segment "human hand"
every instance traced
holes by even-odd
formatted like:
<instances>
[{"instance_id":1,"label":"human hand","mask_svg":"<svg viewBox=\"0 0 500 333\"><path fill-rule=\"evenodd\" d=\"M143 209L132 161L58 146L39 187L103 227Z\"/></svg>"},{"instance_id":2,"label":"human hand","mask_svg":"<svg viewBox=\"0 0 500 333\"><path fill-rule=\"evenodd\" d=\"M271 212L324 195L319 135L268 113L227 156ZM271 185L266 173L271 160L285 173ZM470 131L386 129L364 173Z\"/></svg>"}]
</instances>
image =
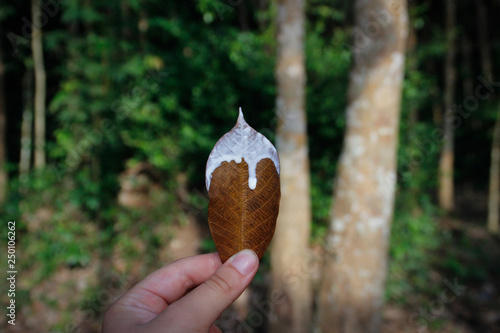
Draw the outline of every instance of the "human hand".
<instances>
[{"instance_id":1,"label":"human hand","mask_svg":"<svg viewBox=\"0 0 500 333\"><path fill-rule=\"evenodd\" d=\"M230 304L236 300L252 280L258 268L259 264L257 255L251 250L243 250L222 264L217 253L205 254L178 260L154 272L140 282L109 307L104 316L102 333L144 332L153 333L157 332L168 333L176 332L183 333L211 333L222 332L214 323L220 315Z\"/></svg>"}]
</instances>

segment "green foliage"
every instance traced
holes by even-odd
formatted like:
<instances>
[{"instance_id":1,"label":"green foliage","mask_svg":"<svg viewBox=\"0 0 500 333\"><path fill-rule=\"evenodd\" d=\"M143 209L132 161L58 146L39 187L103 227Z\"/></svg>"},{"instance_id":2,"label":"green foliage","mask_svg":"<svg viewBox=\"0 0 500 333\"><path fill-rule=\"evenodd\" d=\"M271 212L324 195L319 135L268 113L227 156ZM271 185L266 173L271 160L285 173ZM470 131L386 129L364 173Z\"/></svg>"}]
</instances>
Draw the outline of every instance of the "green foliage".
<instances>
[{"instance_id":1,"label":"green foliage","mask_svg":"<svg viewBox=\"0 0 500 333\"><path fill-rule=\"evenodd\" d=\"M435 56L443 56L445 50L438 37L418 45L418 50L411 50L407 53L405 78L403 84L399 145L398 150L397 191L393 224L391 230L389 274L386 293L388 300L404 304L409 302L409 296L413 294L430 294L434 292L429 281L436 262L435 254L441 244L442 239L437 222L439 213L433 202L432 194L437 187L437 166L442 143L441 137L437 135L438 128L429 114L435 103L433 92L437 84L437 78L425 71L422 67ZM427 23L425 15L428 9L427 3L410 7L410 24L417 34Z\"/></svg>"},{"instance_id":2,"label":"green foliage","mask_svg":"<svg viewBox=\"0 0 500 333\"><path fill-rule=\"evenodd\" d=\"M75 192L68 188L64 191L53 172L40 172L11 186L18 186L18 192L21 196L19 203L19 210L22 214L17 222L18 241L23 250L18 253L22 256L19 260L21 269L31 273L31 285L35 284L54 273L60 266L73 267L83 267L88 265L99 243L98 232L94 225L88 223L90 216L82 212L82 208L86 206L88 202L80 202L73 196ZM81 198L92 201L91 196L84 194Z\"/></svg>"},{"instance_id":3,"label":"green foliage","mask_svg":"<svg viewBox=\"0 0 500 333\"><path fill-rule=\"evenodd\" d=\"M413 208L413 211L409 209L407 199L408 195L404 195L398 198L398 207L408 207L405 209L398 209L395 214L393 225L391 231L389 276L388 280L386 293L389 300L404 303L409 295L415 293L430 292L429 287L429 275L431 268L434 263L434 254L440 244L440 238L438 226L436 224L436 210L425 197L420 203L421 209Z\"/></svg>"},{"instance_id":4,"label":"green foliage","mask_svg":"<svg viewBox=\"0 0 500 333\"><path fill-rule=\"evenodd\" d=\"M321 37L320 32L315 31L316 26L313 26L306 40L306 65L308 78L307 99L308 132L314 135L309 135L309 148L311 175L311 193L313 220L313 238L324 236L330 211L334 177L337 166L331 161L336 161L340 153L345 123L345 110L348 76L350 65L350 57L348 50L338 45L343 45L347 39L345 32L339 28L335 30L332 37L327 39ZM324 93L325 89L329 92L326 99Z\"/></svg>"}]
</instances>

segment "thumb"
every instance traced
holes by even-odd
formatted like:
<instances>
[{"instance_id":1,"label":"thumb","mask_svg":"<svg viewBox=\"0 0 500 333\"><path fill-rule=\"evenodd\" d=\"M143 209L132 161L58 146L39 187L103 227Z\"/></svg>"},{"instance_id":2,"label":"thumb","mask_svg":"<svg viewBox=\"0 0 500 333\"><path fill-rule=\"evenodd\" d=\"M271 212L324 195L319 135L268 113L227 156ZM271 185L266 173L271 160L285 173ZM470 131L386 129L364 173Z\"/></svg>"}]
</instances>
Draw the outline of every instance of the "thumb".
<instances>
[{"instance_id":1,"label":"thumb","mask_svg":"<svg viewBox=\"0 0 500 333\"><path fill-rule=\"evenodd\" d=\"M251 250L247 249L239 252L232 257L225 263L206 281L184 297L170 305L164 313L156 318L154 321L158 320L164 325L177 321L182 318L186 325L185 330L186 332L207 330L214 323L222 312L233 302L237 299L250 283L258 269L259 260L256 254ZM173 321L174 318L178 320Z\"/></svg>"}]
</instances>

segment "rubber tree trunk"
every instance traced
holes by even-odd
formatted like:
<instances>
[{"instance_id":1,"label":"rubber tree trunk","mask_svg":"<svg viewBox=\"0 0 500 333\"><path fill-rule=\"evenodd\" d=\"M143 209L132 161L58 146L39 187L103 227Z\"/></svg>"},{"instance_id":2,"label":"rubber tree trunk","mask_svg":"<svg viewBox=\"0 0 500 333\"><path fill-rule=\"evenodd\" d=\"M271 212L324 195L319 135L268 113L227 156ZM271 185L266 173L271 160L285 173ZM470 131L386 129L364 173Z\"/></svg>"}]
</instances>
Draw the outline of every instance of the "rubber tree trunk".
<instances>
[{"instance_id":1,"label":"rubber tree trunk","mask_svg":"<svg viewBox=\"0 0 500 333\"><path fill-rule=\"evenodd\" d=\"M490 233L497 235L500 231L499 213L500 195L500 111L500 107L498 107L492 141L491 156L488 205L488 217L487 228ZM478 0L477 5L478 38L481 54L481 62L483 75L489 77L493 72L493 63L488 28L488 18L486 5L484 0Z\"/></svg>"},{"instance_id":2,"label":"rubber tree trunk","mask_svg":"<svg viewBox=\"0 0 500 333\"><path fill-rule=\"evenodd\" d=\"M487 227L489 232L493 234L497 234L500 232L499 217L500 189L500 115L499 113L496 122L493 137L491 154L490 177L488 208L488 222Z\"/></svg>"},{"instance_id":3,"label":"rubber tree trunk","mask_svg":"<svg viewBox=\"0 0 500 333\"><path fill-rule=\"evenodd\" d=\"M33 110L33 76L31 68L27 68L26 73L23 79L23 109L21 129L20 161L19 164L19 176L22 177L29 173L31 165L32 143Z\"/></svg>"},{"instance_id":4,"label":"rubber tree trunk","mask_svg":"<svg viewBox=\"0 0 500 333\"><path fill-rule=\"evenodd\" d=\"M34 164L35 168L42 168L46 165L45 148L46 114L46 109L45 105L46 99L46 74L44 65L42 35L42 28L40 24L41 8L40 0L32 0L31 5L32 12L33 34L31 41L32 53L34 65L35 79L34 113L35 127L35 145Z\"/></svg>"},{"instance_id":5,"label":"rubber tree trunk","mask_svg":"<svg viewBox=\"0 0 500 333\"><path fill-rule=\"evenodd\" d=\"M446 39L445 77L444 104L444 115L443 120L444 140L441 152L439 167L439 205L444 211L448 213L452 211L454 206L454 185L453 181L454 175L454 109L453 104L455 100L456 68L455 69L456 47L456 5L455 0L445 0Z\"/></svg>"},{"instance_id":6,"label":"rubber tree trunk","mask_svg":"<svg viewBox=\"0 0 500 333\"><path fill-rule=\"evenodd\" d=\"M304 58L304 10L305 0L279 0L277 11L277 53L276 76L278 92L277 97L277 107L278 127L276 140L281 164L281 188L282 197L275 235L273 239L271 257L272 279L270 298L273 302L276 294L281 296L274 303L269 319L271 332L279 332L302 333L310 331L312 299L309 275L302 272L308 258L308 244L310 236L311 215L310 208L310 186L305 105L305 84L306 80Z\"/></svg>"},{"instance_id":7,"label":"rubber tree trunk","mask_svg":"<svg viewBox=\"0 0 500 333\"><path fill-rule=\"evenodd\" d=\"M380 331L386 277L388 244L394 204L396 173L396 161L403 76L405 60L405 44L408 33L408 17L406 1L397 2L397 7L392 0L370 1L358 0L354 2L356 31L365 35L363 43L354 45L354 63L349 82L346 132L335 183L329 234L326 241L330 255L325 262L319 294L318 315L319 331L341 333L372 333ZM379 17L374 21L374 13Z\"/></svg>"}]
</instances>

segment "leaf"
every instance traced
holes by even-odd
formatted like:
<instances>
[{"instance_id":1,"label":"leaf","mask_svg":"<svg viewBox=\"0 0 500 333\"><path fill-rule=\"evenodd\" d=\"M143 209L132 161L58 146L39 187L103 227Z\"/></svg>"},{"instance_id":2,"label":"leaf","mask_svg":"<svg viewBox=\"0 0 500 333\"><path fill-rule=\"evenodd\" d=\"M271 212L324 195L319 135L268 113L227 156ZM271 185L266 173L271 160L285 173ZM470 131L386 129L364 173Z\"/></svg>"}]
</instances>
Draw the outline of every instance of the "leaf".
<instances>
[{"instance_id":1,"label":"leaf","mask_svg":"<svg viewBox=\"0 0 500 333\"><path fill-rule=\"evenodd\" d=\"M275 148L269 140L249 126L245 121L240 107L239 119L233 129L227 133L217 142L209 156L206 169L206 186L209 196L208 220L211 233L223 263L236 253L244 249L252 249L261 258L270 242L274 233L281 195L279 173L280 168L278 155Z\"/></svg>"}]
</instances>

